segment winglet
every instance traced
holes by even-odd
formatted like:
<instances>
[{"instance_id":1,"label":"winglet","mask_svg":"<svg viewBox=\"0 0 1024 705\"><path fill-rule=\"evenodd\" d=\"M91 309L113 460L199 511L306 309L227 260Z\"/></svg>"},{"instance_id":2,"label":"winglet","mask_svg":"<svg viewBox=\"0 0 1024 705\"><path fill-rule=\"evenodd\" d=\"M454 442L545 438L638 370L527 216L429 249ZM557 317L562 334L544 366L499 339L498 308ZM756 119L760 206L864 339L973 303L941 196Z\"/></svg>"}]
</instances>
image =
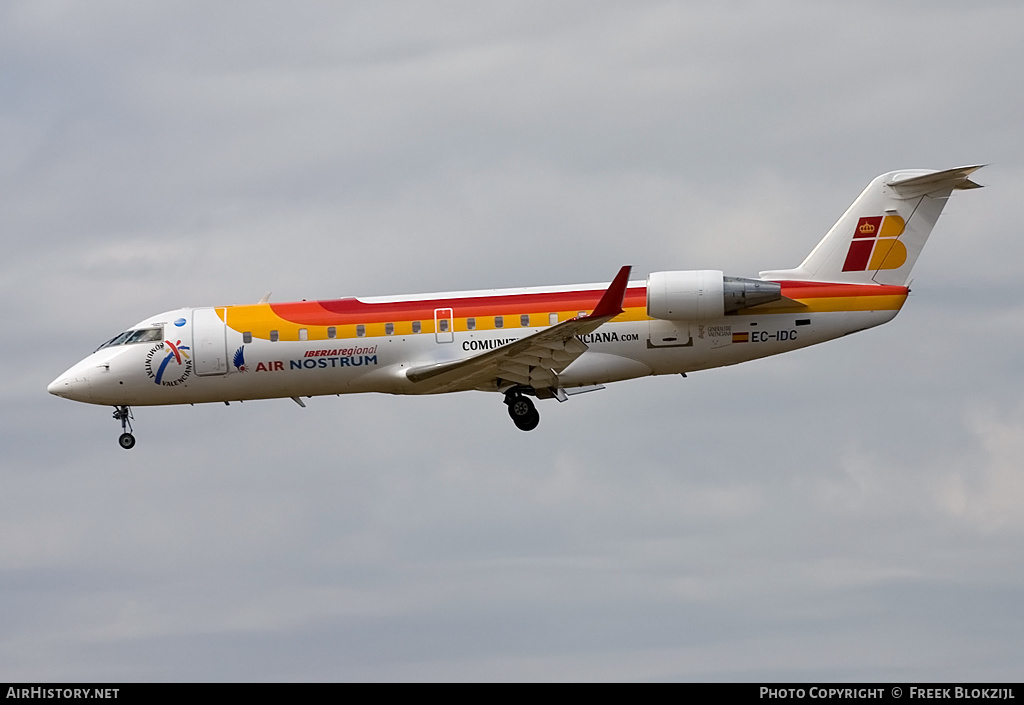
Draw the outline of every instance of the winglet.
<instances>
[{"instance_id":1,"label":"winglet","mask_svg":"<svg viewBox=\"0 0 1024 705\"><path fill-rule=\"evenodd\" d=\"M628 283L631 266L627 265L621 268L593 311L587 318L608 317L613 317L624 312L622 306Z\"/></svg>"}]
</instances>

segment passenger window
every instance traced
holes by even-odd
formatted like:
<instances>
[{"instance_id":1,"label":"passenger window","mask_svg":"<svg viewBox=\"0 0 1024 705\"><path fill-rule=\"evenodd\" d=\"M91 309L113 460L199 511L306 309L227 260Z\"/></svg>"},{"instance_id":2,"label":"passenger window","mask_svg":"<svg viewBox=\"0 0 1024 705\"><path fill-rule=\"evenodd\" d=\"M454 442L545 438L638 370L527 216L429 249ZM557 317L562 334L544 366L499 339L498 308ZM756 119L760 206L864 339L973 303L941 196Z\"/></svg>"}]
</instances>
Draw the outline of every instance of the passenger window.
<instances>
[{"instance_id":1,"label":"passenger window","mask_svg":"<svg viewBox=\"0 0 1024 705\"><path fill-rule=\"evenodd\" d=\"M304 328L300 328L298 332L298 337L300 341L304 341L308 340L308 329Z\"/></svg>"},{"instance_id":2,"label":"passenger window","mask_svg":"<svg viewBox=\"0 0 1024 705\"><path fill-rule=\"evenodd\" d=\"M277 342L279 339L279 331L277 330L271 330L270 333L270 338L271 342Z\"/></svg>"},{"instance_id":3,"label":"passenger window","mask_svg":"<svg viewBox=\"0 0 1024 705\"><path fill-rule=\"evenodd\" d=\"M390 335L389 336L394 334L394 323L389 322L385 324L385 331L386 335Z\"/></svg>"},{"instance_id":4,"label":"passenger window","mask_svg":"<svg viewBox=\"0 0 1024 705\"><path fill-rule=\"evenodd\" d=\"M520 318L520 322L522 327L528 327L529 325L529 318L530 318L528 314L522 314Z\"/></svg>"},{"instance_id":5,"label":"passenger window","mask_svg":"<svg viewBox=\"0 0 1024 705\"><path fill-rule=\"evenodd\" d=\"M449 332L449 320L443 318L438 320L440 332Z\"/></svg>"},{"instance_id":6,"label":"passenger window","mask_svg":"<svg viewBox=\"0 0 1024 705\"><path fill-rule=\"evenodd\" d=\"M471 317L466 319L467 330L475 330L475 318Z\"/></svg>"},{"instance_id":7,"label":"passenger window","mask_svg":"<svg viewBox=\"0 0 1024 705\"><path fill-rule=\"evenodd\" d=\"M415 335L415 333L420 333L421 331L421 322L419 321L413 321L412 326L412 331Z\"/></svg>"},{"instance_id":8,"label":"passenger window","mask_svg":"<svg viewBox=\"0 0 1024 705\"><path fill-rule=\"evenodd\" d=\"M247 331L243 333L243 343L244 343L248 344L252 342L252 333L248 331Z\"/></svg>"},{"instance_id":9,"label":"passenger window","mask_svg":"<svg viewBox=\"0 0 1024 705\"><path fill-rule=\"evenodd\" d=\"M503 328L504 323L503 322L503 316L496 316L494 320L495 329L496 328Z\"/></svg>"},{"instance_id":10,"label":"passenger window","mask_svg":"<svg viewBox=\"0 0 1024 705\"><path fill-rule=\"evenodd\" d=\"M337 335L337 330L335 326L331 326L327 328L327 335L329 339L335 339Z\"/></svg>"},{"instance_id":11,"label":"passenger window","mask_svg":"<svg viewBox=\"0 0 1024 705\"><path fill-rule=\"evenodd\" d=\"M358 337L364 337L365 335L365 325L359 323L356 327L356 333Z\"/></svg>"}]
</instances>

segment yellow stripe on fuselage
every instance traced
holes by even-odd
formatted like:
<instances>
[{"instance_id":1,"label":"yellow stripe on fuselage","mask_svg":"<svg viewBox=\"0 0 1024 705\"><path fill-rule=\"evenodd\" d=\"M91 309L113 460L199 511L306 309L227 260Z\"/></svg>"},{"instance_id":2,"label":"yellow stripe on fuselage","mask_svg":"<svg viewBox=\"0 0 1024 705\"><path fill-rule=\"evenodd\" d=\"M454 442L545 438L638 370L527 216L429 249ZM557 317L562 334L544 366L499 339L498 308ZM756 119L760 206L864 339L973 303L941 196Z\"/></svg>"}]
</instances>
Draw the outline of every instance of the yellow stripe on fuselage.
<instances>
[{"instance_id":1,"label":"yellow stripe on fuselage","mask_svg":"<svg viewBox=\"0 0 1024 705\"><path fill-rule=\"evenodd\" d=\"M250 333L256 339L270 340L271 331L276 331L280 341L299 341L301 329L306 331L305 340L341 340L388 336L385 326L389 323L394 326L392 336L430 335L437 332L432 310L425 309L420 312L424 318L392 321L380 320L382 312L375 311L366 317L377 320L359 321L351 315L343 316L347 320L330 326L299 323L287 320L276 313L270 303L216 308L217 315L232 329L240 333ZM792 297L799 305L772 304L739 311L729 316L785 315L848 311L899 310L905 302L907 294L885 294L881 295L857 295ZM522 327L519 313L503 310L499 313L473 316L474 328L469 328L470 317L453 317L452 322L453 333L495 332L542 328L551 325L549 313L557 313L558 323L579 315L580 310L574 309L540 313L530 313L530 324ZM630 306L612 322L634 322L655 320L646 315L645 306ZM413 320L419 320L421 330L417 333L413 332ZM496 316L501 316L504 325L499 328L496 324ZM335 328L335 336L329 336L328 327ZM357 326L363 326L363 336L358 335ZM453 310L457 315L458 309L456 305Z\"/></svg>"},{"instance_id":2,"label":"yellow stripe on fuselage","mask_svg":"<svg viewBox=\"0 0 1024 705\"><path fill-rule=\"evenodd\" d=\"M269 340L271 331L277 331L279 341L300 341L300 330L306 329L306 340L352 339L387 336L386 324L391 322L395 328L389 337L433 334L437 332L434 318L420 319L420 333L413 333L413 320L338 324L329 327L335 328L336 334L332 339L328 334L329 326L300 324L285 320L276 314L269 304L217 308L217 314L231 329L241 333L248 332L256 339ZM530 325L522 327L519 314L501 314L504 326L498 327L495 323L495 316L473 316L475 325L472 330L468 326L469 317L454 317L451 322L455 333L503 331L541 328L551 326L549 314L530 314ZM649 320L644 308L626 308L623 313L613 319L614 323ZM579 310L556 311L559 323L579 315ZM364 326L364 336L358 336L357 325Z\"/></svg>"}]
</instances>

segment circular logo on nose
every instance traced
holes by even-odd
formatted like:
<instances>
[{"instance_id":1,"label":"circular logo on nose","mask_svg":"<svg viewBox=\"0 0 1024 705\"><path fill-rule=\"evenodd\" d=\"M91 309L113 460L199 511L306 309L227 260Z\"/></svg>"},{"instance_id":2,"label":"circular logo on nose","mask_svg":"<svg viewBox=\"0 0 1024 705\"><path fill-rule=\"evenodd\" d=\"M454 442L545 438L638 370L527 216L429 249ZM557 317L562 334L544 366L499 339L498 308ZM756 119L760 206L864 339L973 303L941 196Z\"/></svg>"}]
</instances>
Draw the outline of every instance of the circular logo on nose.
<instances>
[{"instance_id":1,"label":"circular logo on nose","mask_svg":"<svg viewBox=\"0 0 1024 705\"><path fill-rule=\"evenodd\" d=\"M186 321L186 319L182 318L180 318L174 321L174 325L177 327L181 327L185 325Z\"/></svg>"},{"instance_id":2,"label":"circular logo on nose","mask_svg":"<svg viewBox=\"0 0 1024 705\"><path fill-rule=\"evenodd\" d=\"M188 352L189 346L183 345L180 339L173 343L169 340L156 344L147 354L145 364L146 371L149 376L157 385L173 387L182 383L190 376L192 369L192 362Z\"/></svg>"}]
</instances>

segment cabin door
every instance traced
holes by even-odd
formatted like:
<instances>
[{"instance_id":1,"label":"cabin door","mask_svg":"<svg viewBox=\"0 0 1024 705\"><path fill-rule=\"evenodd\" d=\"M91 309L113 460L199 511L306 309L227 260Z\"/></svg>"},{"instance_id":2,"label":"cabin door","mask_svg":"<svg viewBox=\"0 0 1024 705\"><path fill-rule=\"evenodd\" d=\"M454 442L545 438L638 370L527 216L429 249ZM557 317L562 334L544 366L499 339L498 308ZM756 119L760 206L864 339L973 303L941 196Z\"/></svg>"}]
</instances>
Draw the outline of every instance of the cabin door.
<instances>
[{"instance_id":1,"label":"cabin door","mask_svg":"<svg viewBox=\"0 0 1024 705\"><path fill-rule=\"evenodd\" d=\"M192 325L193 340L194 370L197 375L212 375L225 374L227 370L226 325L217 314L214 308L194 309Z\"/></svg>"}]
</instances>

